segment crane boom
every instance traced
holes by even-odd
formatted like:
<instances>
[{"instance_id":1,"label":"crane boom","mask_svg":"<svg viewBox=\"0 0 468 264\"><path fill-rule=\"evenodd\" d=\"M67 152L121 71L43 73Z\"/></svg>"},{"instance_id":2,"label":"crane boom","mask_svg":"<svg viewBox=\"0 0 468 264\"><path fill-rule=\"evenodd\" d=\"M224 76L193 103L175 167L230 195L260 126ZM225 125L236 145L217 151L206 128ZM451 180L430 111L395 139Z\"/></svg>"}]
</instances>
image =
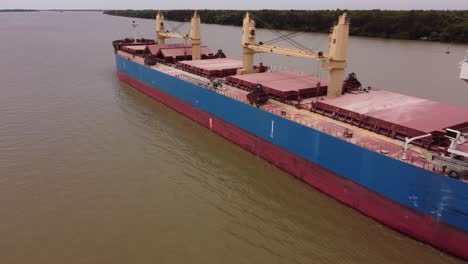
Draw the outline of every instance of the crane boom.
<instances>
[{"instance_id":1,"label":"crane boom","mask_svg":"<svg viewBox=\"0 0 468 264\"><path fill-rule=\"evenodd\" d=\"M170 38L187 39L185 40L190 39L190 36L187 34L182 34L174 32L159 32L158 35L165 38Z\"/></svg>"},{"instance_id":2,"label":"crane boom","mask_svg":"<svg viewBox=\"0 0 468 264\"><path fill-rule=\"evenodd\" d=\"M301 50L292 48L266 44L247 44L246 47L253 50L257 52L268 53L278 54L281 55L297 57L306 58L317 60L326 60L328 55L323 53L324 52L316 52L304 50Z\"/></svg>"}]
</instances>

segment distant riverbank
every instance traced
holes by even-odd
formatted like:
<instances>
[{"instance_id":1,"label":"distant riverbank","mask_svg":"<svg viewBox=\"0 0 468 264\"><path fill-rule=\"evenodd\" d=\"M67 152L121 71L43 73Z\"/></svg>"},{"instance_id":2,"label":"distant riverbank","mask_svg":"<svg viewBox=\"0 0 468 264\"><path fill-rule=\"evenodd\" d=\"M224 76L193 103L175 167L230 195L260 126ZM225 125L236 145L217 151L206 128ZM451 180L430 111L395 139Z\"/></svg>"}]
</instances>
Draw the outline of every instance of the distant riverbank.
<instances>
[{"instance_id":1,"label":"distant riverbank","mask_svg":"<svg viewBox=\"0 0 468 264\"><path fill-rule=\"evenodd\" d=\"M23 9L0 9L0 12L39 12L39 10Z\"/></svg>"},{"instance_id":2,"label":"distant riverbank","mask_svg":"<svg viewBox=\"0 0 468 264\"><path fill-rule=\"evenodd\" d=\"M351 18L352 26L349 33L354 36L360 36L399 39L436 41L460 43L468 43L468 11L398 11L376 10L355 10L347 11ZM328 32L343 10L258 10L250 12L256 17L257 27L262 28L311 32ZM203 23L240 26L246 10L199 10ZM103 12L109 15L154 19L157 11L153 10L112 10ZM163 10L162 12L168 20L179 21L188 21L194 10Z\"/></svg>"}]
</instances>

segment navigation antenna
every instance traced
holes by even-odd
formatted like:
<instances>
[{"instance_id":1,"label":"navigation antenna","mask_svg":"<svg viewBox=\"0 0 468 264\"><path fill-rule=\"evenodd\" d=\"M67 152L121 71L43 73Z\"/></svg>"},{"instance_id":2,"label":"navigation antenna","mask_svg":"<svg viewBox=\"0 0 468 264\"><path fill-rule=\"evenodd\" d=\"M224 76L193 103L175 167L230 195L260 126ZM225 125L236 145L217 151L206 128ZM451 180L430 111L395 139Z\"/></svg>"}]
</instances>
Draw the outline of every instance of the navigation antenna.
<instances>
[{"instance_id":1,"label":"navigation antenna","mask_svg":"<svg viewBox=\"0 0 468 264\"><path fill-rule=\"evenodd\" d=\"M137 22L133 20L132 23L132 25L131 25L133 29L132 34L133 32L133 39L136 43L137 35L137 28L139 25L140 24L136 23Z\"/></svg>"}]
</instances>

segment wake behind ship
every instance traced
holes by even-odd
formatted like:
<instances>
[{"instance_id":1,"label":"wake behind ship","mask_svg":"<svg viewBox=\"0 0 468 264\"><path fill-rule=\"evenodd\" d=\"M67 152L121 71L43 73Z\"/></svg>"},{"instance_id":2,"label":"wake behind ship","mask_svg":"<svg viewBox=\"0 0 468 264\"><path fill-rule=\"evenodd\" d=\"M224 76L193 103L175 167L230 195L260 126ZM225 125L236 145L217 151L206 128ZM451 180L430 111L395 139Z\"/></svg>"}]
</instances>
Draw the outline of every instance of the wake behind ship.
<instances>
[{"instance_id":1,"label":"wake behind ship","mask_svg":"<svg viewBox=\"0 0 468 264\"><path fill-rule=\"evenodd\" d=\"M227 58L221 49L216 53L201 44L200 17L195 13L191 20L191 34L181 34L166 30L163 15L156 16L156 40L131 38L113 41L119 80L138 90L291 174L311 186L366 215L416 239L467 260L468 254L468 109L362 86L354 74L345 77L350 19L343 14L330 33L329 52L313 51L277 46L256 41L254 19L247 13L244 19L242 37L243 61ZM254 65L255 53L271 53L317 60L328 73L328 80L292 71L274 71L267 65ZM166 38L184 39L184 44L166 44Z\"/></svg>"}]
</instances>

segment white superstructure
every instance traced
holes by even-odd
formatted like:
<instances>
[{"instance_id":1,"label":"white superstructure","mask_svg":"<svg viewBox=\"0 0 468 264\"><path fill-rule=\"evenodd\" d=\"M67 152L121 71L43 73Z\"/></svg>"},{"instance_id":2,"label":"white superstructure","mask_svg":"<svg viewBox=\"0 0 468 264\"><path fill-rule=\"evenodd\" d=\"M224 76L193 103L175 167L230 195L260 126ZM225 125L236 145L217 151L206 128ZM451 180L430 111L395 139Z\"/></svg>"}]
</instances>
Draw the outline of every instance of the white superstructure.
<instances>
[{"instance_id":1,"label":"white superstructure","mask_svg":"<svg viewBox=\"0 0 468 264\"><path fill-rule=\"evenodd\" d=\"M463 60L460 64L461 71L460 74L460 78L466 82L468 82L468 50L466 55L464 61Z\"/></svg>"}]
</instances>

